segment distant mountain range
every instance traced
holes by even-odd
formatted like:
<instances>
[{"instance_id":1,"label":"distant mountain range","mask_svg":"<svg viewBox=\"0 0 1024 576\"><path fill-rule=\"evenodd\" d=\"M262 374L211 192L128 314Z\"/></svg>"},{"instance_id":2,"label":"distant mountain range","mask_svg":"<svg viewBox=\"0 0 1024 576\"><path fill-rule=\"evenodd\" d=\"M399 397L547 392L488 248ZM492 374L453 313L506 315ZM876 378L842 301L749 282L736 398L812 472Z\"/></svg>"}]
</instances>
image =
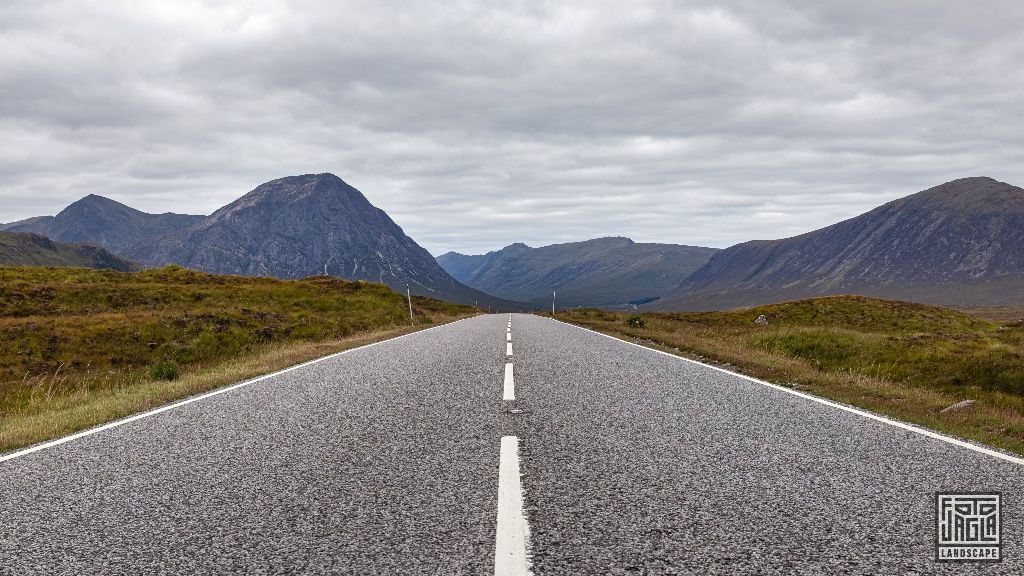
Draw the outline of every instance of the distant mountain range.
<instances>
[{"instance_id":1,"label":"distant mountain range","mask_svg":"<svg viewBox=\"0 0 1024 576\"><path fill-rule=\"evenodd\" d=\"M88 195L57 214L1 225L0 264L65 265L133 269L133 260L151 268L171 263L214 273L300 278L325 273L345 278L383 282L402 292L407 282L415 294L506 310L550 307L552 290L558 292L558 306L633 307L668 310L705 310L733 308L827 295L853 294L945 305L1024 305L1024 189L984 177L956 180L884 205L851 219L789 239L748 241L723 250L682 245L637 243L627 238L606 238L534 248L519 243L482 255L445 254L435 259L357 190L330 173L289 177L268 182L208 216L145 213L100 196ZM107 249L68 245L60 243L90 244Z\"/></svg>"},{"instance_id":2,"label":"distant mountain range","mask_svg":"<svg viewBox=\"0 0 1024 576\"><path fill-rule=\"evenodd\" d=\"M125 271L135 271L142 268L138 264L96 246L84 244L71 244L56 242L46 237L37 234L0 231L0 264L11 266L41 266L91 268Z\"/></svg>"},{"instance_id":3,"label":"distant mountain range","mask_svg":"<svg viewBox=\"0 0 1024 576\"><path fill-rule=\"evenodd\" d=\"M539 308L550 307L553 290L557 292L557 305L563 307L578 306L623 307L655 300L673 289L692 272L704 264L718 250L709 248L668 244L637 243L628 238L611 237L534 248L518 243L483 255L465 255L451 251L436 258L442 267L458 280L476 289L508 299L526 301Z\"/></svg>"},{"instance_id":4,"label":"distant mountain range","mask_svg":"<svg viewBox=\"0 0 1024 576\"><path fill-rule=\"evenodd\" d=\"M824 295L853 294L947 305L1024 305L1024 189L988 178L978 177L956 180L886 204L854 218L806 234L781 240L745 242L718 252L671 293L649 307L682 310L706 310L742 307Z\"/></svg>"},{"instance_id":5,"label":"distant mountain range","mask_svg":"<svg viewBox=\"0 0 1024 576\"><path fill-rule=\"evenodd\" d=\"M107 198L91 194L68 206L55 216L42 216L0 226L1 229L13 232L29 232L39 234L60 242L93 244L117 252L125 252L134 245L184 228L201 220L203 216L168 213L162 214L148 214Z\"/></svg>"},{"instance_id":6,"label":"distant mountain range","mask_svg":"<svg viewBox=\"0 0 1024 576\"><path fill-rule=\"evenodd\" d=\"M58 241L88 243L105 248L150 267L174 264L211 273L300 278L327 273L342 278L382 282L403 293L407 284L413 294L497 309L523 309L524 305L485 294L459 283L443 270L427 251L414 242L381 210L373 206L360 192L331 173L280 178L262 185L208 216L144 213L104 197L90 195L74 203L55 216L37 217L1 226L9 231L34 232Z\"/></svg>"}]
</instances>

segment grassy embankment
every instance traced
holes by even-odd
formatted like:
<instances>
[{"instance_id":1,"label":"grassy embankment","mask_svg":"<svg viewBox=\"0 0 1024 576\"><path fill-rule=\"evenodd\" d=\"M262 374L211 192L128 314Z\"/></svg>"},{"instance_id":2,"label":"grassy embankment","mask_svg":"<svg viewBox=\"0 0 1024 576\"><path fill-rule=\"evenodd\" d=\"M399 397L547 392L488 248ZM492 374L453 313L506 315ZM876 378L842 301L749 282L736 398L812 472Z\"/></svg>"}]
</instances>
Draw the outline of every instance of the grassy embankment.
<instances>
[{"instance_id":1,"label":"grassy embankment","mask_svg":"<svg viewBox=\"0 0 1024 576\"><path fill-rule=\"evenodd\" d=\"M742 373L1024 455L1024 320L989 321L950 309L843 295L732 311L701 313L615 313L587 308L558 313L558 318L659 349L711 363L726 364ZM967 398L976 402L971 406L941 413L943 409ZM760 314L769 319L767 326L753 323Z\"/></svg>"},{"instance_id":2,"label":"grassy embankment","mask_svg":"<svg viewBox=\"0 0 1024 576\"><path fill-rule=\"evenodd\" d=\"M414 296L415 326L410 322L405 298L383 285L317 277L297 281L210 275L174 267L131 273L78 269L22 267L0 267L0 452L66 434L220 386L263 374L334 352L475 314L474 308Z\"/></svg>"}]
</instances>

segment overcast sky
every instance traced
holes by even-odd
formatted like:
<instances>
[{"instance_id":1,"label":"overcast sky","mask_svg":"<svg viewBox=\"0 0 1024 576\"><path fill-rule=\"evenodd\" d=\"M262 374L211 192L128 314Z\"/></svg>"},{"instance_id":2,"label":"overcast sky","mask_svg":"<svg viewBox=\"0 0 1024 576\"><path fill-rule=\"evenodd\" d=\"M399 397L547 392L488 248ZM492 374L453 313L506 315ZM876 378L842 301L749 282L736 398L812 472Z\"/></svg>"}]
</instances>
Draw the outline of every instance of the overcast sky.
<instances>
[{"instance_id":1,"label":"overcast sky","mask_svg":"<svg viewBox=\"0 0 1024 576\"><path fill-rule=\"evenodd\" d=\"M1017 1L924 1L574 2L380 1L158 2L5 0L0 5L0 222L56 212L83 195L95 192L149 212L208 213L268 180L287 175L333 172L360 190L429 251L478 253L521 241L533 246L613 235L651 241L724 247L740 241L793 235L845 219L886 201L959 177L982 175L1024 185L1024 3Z\"/></svg>"}]
</instances>

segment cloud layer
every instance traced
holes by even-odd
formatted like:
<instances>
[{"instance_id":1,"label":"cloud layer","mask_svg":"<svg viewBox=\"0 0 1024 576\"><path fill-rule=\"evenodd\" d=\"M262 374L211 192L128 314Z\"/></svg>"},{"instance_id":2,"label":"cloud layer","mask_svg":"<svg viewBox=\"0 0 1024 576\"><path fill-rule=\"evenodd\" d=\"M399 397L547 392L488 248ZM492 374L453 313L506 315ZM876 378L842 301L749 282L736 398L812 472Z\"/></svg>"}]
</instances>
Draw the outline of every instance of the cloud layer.
<instances>
[{"instance_id":1,"label":"cloud layer","mask_svg":"<svg viewBox=\"0 0 1024 576\"><path fill-rule=\"evenodd\" d=\"M104 195L144 210L208 213L269 179L301 173L332 171L361 190L428 250L476 253L519 241L534 245L623 234L636 240L722 246L749 239L783 237L830 224L892 199L959 177L985 175L1024 185L1020 155L1024 121L1024 35L1024 6L1018 2L823 2L766 0L726 2L491 2L447 1L139 2L13 0L0 7L0 222L54 212L88 192Z\"/></svg>"}]
</instances>

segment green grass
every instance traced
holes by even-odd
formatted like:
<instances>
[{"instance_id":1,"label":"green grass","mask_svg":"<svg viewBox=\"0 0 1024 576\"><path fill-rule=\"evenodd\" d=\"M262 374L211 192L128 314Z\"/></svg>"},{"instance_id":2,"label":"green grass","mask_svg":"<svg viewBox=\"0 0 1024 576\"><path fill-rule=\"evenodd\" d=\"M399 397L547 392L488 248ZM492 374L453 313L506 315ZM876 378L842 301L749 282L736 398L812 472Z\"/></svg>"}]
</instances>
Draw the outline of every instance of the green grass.
<instances>
[{"instance_id":1,"label":"green grass","mask_svg":"<svg viewBox=\"0 0 1024 576\"><path fill-rule=\"evenodd\" d=\"M700 313L646 313L639 316L591 309L577 309L558 314L559 318L679 354L711 362L727 363L750 375L1020 453L1024 453L1024 321L994 322L946 308L852 296L835 296L732 311ZM939 411L965 398L977 401L968 408L943 414ZM760 314L768 319L767 326L753 323Z\"/></svg>"},{"instance_id":2,"label":"green grass","mask_svg":"<svg viewBox=\"0 0 1024 576\"><path fill-rule=\"evenodd\" d=\"M150 366L148 373L150 380L159 380L172 381L177 379L179 375L179 368L177 364L171 361L165 360L161 360Z\"/></svg>"},{"instance_id":3,"label":"green grass","mask_svg":"<svg viewBox=\"0 0 1024 576\"><path fill-rule=\"evenodd\" d=\"M414 322L410 322L405 297L380 284L321 277L290 281L262 278L210 275L173 266L139 273L65 268L0 267L0 452L71 432L239 379L277 369L349 347L475 314L474 308L414 296Z\"/></svg>"}]
</instances>

